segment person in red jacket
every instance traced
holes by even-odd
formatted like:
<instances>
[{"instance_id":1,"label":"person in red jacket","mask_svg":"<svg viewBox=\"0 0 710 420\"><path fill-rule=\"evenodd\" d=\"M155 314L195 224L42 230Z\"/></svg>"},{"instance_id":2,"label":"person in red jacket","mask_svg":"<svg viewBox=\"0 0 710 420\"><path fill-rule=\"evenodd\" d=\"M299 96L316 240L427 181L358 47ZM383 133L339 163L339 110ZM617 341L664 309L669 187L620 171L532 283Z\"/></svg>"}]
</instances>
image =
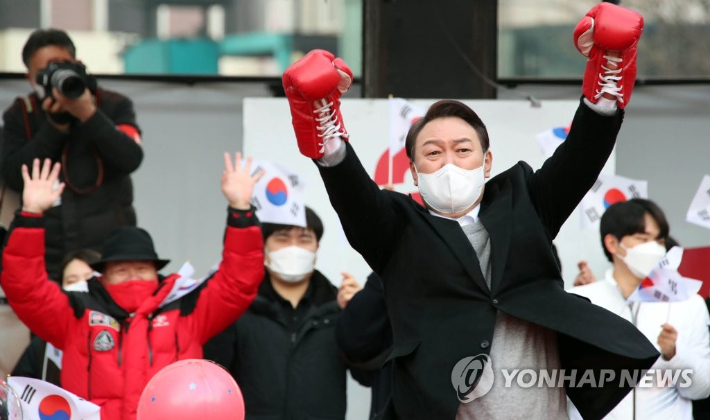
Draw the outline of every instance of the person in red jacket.
<instances>
[{"instance_id":1,"label":"person in red jacket","mask_svg":"<svg viewBox=\"0 0 710 420\"><path fill-rule=\"evenodd\" d=\"M229 203L228 218L221 263L217 272L209 279L200 283L177 274L162 277L156 272L169 261L159 259L147 231L134 227L123 227L109 235L104 243L103 258L94 266L102 272L101 276L89 279L89 293L63 292L57 284L48 280L44 262L44 219L42 215L62 193L63 185L53 189L61 166L46 159L41 169L36 159L30 174L26 166L22 168L24 183L22 211L17 213L3 256L3 269L0 281L10 304L21 320L36 334L64 352L61 379L63 388L102 407L101 414L103 420L134 420L140 395L148 381L162 368L178 360L201 358L203 343L234 322L253 301L265 272L262 233L250 202L253 185L261 175L250 176L251 158L242 170L241 157L237 152L235 164L225 153L225 169L222 179L222 190Z\"/></svg>"}]
</instances>

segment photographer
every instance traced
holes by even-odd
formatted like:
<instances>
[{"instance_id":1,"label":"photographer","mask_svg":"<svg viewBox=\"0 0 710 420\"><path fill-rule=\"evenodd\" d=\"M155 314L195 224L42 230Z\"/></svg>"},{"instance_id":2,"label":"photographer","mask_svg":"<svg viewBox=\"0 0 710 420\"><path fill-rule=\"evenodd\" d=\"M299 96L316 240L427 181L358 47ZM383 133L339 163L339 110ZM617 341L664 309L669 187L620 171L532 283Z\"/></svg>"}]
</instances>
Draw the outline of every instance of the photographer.
<instances>
[{"instance_id":1,"label":"photographer","mask_svg":"<svg viewBox=\"0 0 710 420\"><path fill-rule=\"evenodd\" d=\"M46 213L47 223L45 238L47 271L52 279L57 279L60 262L63 255L72 250L97 247L109 232L118 226L136 226L136 216L132 206L133 190L130 174L137 169L143 158L140 135L131 101L118 93L98 88L82 63L76 60L74 44L64 31L51 29L33 31L23 49L23 61L28 69L27 78L35 91L28 96L18 98L4 114L2 161L2 173L8 186L15 191L22 191L23 181L20 168L23 164L30 165L36 157L62 163L61 181L67 186L60 198Z\"/></svg>"}]
</instances>

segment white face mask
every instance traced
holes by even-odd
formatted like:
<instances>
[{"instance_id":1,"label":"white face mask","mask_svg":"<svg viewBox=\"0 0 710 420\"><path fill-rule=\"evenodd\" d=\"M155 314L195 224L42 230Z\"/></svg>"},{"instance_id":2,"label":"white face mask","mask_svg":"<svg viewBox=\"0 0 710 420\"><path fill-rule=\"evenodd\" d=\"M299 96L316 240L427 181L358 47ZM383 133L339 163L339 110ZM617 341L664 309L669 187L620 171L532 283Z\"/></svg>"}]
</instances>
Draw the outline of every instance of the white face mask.
<instances>
[{"instance_id":1,"label":"white face mask","mask_svg":"<svg viewBox=\"0 0 710 420\"><path fill-rule=\"evenodd\" d=\"M301 281L314 270L316 254L298 246L288 246L275 251L267 252L268 258L265 265L281 279L286 282L295 283Z\"/></svg>"},{"instance_id":2,"label":"white face mask","mask_svg":"<svg viewBox=\"0 0 710 420\"><path fill-rule=\"evenodd\" d=\"M88 292L88 282L86 281L78 281L67 286L63 287L63 290L71 292Z\"/></svg>"},{"instance_id":3,"label":"white face mask","mask_svg":"<svg viewBox=\"0 0 710 420\"><path fill-rule=\"evenodd\" d=\"M467 170L452 164L447 164L436 172L429 174L422 174L417 171L418 177L418 187L423 200L433 209L441 213L448 214L461 212L472 206L481 195L485 182L484 170L485 159L483 164L474 170Z\"/></svg>"},{"instance_id":4,"label":"white face mask","mask_svg":"<svg viewBox=\"0 0 710 420\"><path fill-rule=\"evenodd\" d=\"M622 259L629 269L637 278L646 278L650 273L664 257L666 254L666 248L654 241L650 241L628 248L620 243L619 245L626 250L625 258L617 254L618 257Z\"/></svg>"}]
</instances>

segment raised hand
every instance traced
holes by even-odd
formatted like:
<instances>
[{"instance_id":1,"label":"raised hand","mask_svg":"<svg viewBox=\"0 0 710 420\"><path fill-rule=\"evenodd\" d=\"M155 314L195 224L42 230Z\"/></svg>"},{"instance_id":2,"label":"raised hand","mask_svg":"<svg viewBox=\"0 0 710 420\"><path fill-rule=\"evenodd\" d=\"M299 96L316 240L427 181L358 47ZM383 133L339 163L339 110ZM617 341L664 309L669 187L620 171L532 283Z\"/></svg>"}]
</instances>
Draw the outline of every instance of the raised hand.
<instances>
[{"instance_id":1,"label":"raised hand","mask_svg":"<svg viewBox=\"0 0 710 420\"><path fill-rule=\"evenodd\" d=\"M671 360L676 354L676 343L678 334L676 329L671 325L667 323L662 325L662 330L658 337L657 342L660 348L661 352L662 358L667 361Z\"/></svg>"},{"instance_id":2,"label":"raised hand","mask_svg":"<svg viewBox=\"0 0 710 420\"><path fill-rule=\"evenodd\" d=\"M338 304L341 309L344 309L355 294L357 294L362 288L360 285L352 275L346 272L342 272L343 279L340 286L338 291L337 298Z\"/></svg>"},{"instance_id":3,"label":"raised hand","mask_svg":"<svg viewBox=\"0 0 710 420\"><path fill-rule=\"evenodd\" d=\"M52 206L61 195L64 189L64 183L60 183L55 187L59 176L61 165L56 162L53 167L50 159L45 159L40 171L40 159L34 159L31 176L30 174L27 165L22 165L22 175L24 183L23 196L23 205L22 210L28 212L41 214Z\"/></svg>"},{"instance_id":4,"label":"raised hand","mask_svg":"<svg viewBox=\"0 0 710 420\"><path fill-rule=\"evenodd\" d=\"M616 101L619 108L624 108L629 103L636 76L636 63L637 45L643 29L643 18L639 13L607 2L603 2L593 7L577 25L574 30L574 41L577 48L588 60L583 81L583 93L590 102L597 103L603 98L608 101Z\"/></svg>"},{"instance_id":5,"label":"raised hand","mask_svg":"<svg viewBox=\"0 0 710 420\"><path fill-rule=\"evenodd\" d=\"M265 173L262 169L252 176L250 174L252 161L252 157L248 157L242 170L242 157L240 152L235 153L235 160L233 165L229 152L224 154L224 160L225 168L222 177L221 185L223 194L229 203L230 207L240 210L248 210L250 207L250 202L254 186Z\"/></svg>"},{"instance_id":6,"label":"raised hand","mask_svg":"<svg viewBox=\"0 0 710 420\"><path fill-rule=\"evenodd\" d=\"M289 102L294 130L300 152L304 155L313 159L319 159L323 157L327 143L337 137L347 142L348 135L343 124L342 116L340 110L340 96L349 89L353 79L352 72L343 60L324 50L314 50L287 68L282 77L285 93Z\"/></svg>"},{"instance_id":7,"label":"raised hand","mask_svg":"<svg viewBox=\"0 0 710 420\"><path fill-rule=\"evenodd\" d=\"M578 267L580 271L575 279L573 284L575 287L584 285L596 282L596 278L591 270L588 265L587 261L578 261Z\"/></svg>"}]
</instances>

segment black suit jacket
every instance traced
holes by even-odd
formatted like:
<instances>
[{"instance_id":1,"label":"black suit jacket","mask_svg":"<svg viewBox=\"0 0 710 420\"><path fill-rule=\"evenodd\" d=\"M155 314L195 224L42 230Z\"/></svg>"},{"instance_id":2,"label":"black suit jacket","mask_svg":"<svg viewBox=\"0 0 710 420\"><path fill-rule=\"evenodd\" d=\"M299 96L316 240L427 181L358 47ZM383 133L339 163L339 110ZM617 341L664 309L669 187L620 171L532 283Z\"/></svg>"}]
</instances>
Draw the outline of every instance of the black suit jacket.
<instances>
[{"instance_id":1,"label":"black suit jacket","mask_svg":"<svg viewBox=\"0 0 710 420\"><path fill-rule=\"evenodd\" d=\"M409 197L395 192L381 191L368 175L348 143L345 160L336 166L319 168L332 204L339 216L349 241L384 281L387 308L393 331L393 398L385 418L420 419L454 419L459 403L451 381L452 368L463 358L489 352L498 310L556 332L561 362L563 369L614 369L619 378L621 369L648 369L658 357L657 351L632 324L582 298L565 292L560 273L551 252L551 243L564 222L596 180L611 152L623 118L623 110L612 116L601 116L582 103L575 116L567 139L537 172L522 161L487 182L481 204L480 219L491 237L492 290L487 287L474 250L457 222L433 216ZM567 388L567 393L585 419L603 418L631 389L614 383L604 387Z\"/></svg>"}]
</instances>

